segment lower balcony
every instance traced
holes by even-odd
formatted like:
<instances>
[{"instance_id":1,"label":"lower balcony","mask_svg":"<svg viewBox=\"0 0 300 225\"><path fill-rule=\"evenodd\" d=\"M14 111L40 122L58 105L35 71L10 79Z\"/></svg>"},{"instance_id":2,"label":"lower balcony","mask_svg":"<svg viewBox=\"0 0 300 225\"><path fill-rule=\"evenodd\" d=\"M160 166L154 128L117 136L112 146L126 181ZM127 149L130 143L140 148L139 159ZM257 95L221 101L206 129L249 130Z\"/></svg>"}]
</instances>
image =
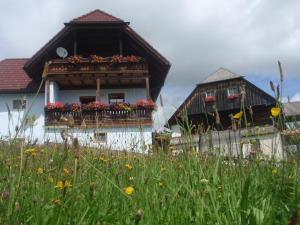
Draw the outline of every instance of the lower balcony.
<instances>
[{"instance_id":1,"label":"lower balcony","mask_svg":"<svg viewBox=\"0 0 300 225\"><path fill-rule=\"evenodd\" d=\"M78 104L74 105L73 103L69 108L63 107L55 108L57 107L50 108L46 106L45 109L45 127L59 127L92 128L107 127L130 126L146 126L152 125L152 117L153 107L139 107L135 105L122 105L122 107L114 105L99 109L99 107L93 109L82 106Z\"/></svg>"}]
</instances>

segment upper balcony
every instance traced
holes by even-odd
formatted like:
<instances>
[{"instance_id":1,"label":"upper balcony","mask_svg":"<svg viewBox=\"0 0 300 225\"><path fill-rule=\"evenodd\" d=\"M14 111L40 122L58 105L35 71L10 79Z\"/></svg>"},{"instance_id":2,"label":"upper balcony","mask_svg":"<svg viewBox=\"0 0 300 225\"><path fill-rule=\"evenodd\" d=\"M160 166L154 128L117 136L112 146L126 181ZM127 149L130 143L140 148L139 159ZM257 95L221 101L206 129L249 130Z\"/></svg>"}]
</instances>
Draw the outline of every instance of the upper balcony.
<instances>
[{"instance_id":1,"label":"upper balcony","mask_svg":"<svg viewBox=\"0 0 300 225\"><path fill-rule=\"evenodd\" d=\"M148 64L143 58L135 56L127 56L125 57L121 56L103 57L95 55L92 55L88 58L84 58L80 56L72 56L65 59L54 59L46 63L43 74L43 78L55 78L71 76L78 75L87 77L91 76L104 77L116 77L116 75L119 79L121 74L124 77L128 76L128 78L140 77L148 75Z\"/></svg>"}]
</instances>

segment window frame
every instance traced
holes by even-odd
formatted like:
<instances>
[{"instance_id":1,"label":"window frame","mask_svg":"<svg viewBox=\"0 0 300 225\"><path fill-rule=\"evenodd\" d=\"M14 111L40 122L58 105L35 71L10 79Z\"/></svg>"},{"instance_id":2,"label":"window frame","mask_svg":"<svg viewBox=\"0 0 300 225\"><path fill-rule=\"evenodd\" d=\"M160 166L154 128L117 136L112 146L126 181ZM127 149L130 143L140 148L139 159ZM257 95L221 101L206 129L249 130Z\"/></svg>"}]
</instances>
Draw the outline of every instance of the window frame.
<instances>
[{"instance_id":1,"label":"window frame","mask_svg":"<svg viewBox=\"0 0 300 225\"><path fill-rule=\"evenodd\" d=\"M208 90L204 92L205 94L205 98L210 97L216 97L216 90L215 89L211 89L209 90ZM213 93L213 95L208 95L208 93Z\"/></svg>"},{"instance_id":2,"label":"window frame","mask_svg":"<svg viewBox=\"0 0 300 225\"><path fill-rule=\"evenodd\" d=\"M228 87L227 90L227 97L236 96L238 96L240 93L240 88L237 86L231 86L233 87ZM236 91L236 93L230 93L230 90L232 90L235 89Z\"/></svg>"},{"instance_id":3,"label":"window frame","mask_svg":"<svg viewBox=\"0 0 300 225\"><path fill-rule=\"evenodd\" d=\"M91 98L90 99L94 98L92 99L94 100L90 102L95 102L96 100L96 96L79 96L79 102L82 104L89 104L87 103L82 103L82 99L86 98L85 99Z\"/></svg>"}]
</instances>

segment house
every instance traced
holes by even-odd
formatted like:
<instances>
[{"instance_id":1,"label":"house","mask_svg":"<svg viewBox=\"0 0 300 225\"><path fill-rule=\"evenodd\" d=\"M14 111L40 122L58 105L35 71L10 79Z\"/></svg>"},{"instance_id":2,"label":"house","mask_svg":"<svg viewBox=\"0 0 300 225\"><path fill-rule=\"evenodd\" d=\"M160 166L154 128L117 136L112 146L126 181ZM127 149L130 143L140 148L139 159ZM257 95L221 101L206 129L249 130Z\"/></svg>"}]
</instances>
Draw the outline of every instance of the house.
<instances>
[{"instance_id":1,"label":"house","mask_svg":"<svg viewBox=\"0 0 300 225\"><path fill-rule=\"evenodd\" d=\"M181 134L188 126L190 130L195 147L201 151L223 152L227 155L235 156L242 154L245 156L258 152L262 152L268 155L275 154L282 159L283 155L281 136L277 129L272 126L273 121L270 117L271 108L276 106L276 99L250 82L244 77L224 68L220 68L211 74L205 79L197 85L190 95L185 100L168 121L168 125L171 129L173 133L173 138L171 142L174 145L182 145L184 135ZM235 116L241 117L241 120L236 121ZM246 113L240 114L241 110ZM192 137L188 137L189 141Z\"/></svg>"},{"instance_id":2,"label":"house","mask_svg":"<svg viewBox=\"0 0 300 225\"><path fill-rule=\"evenodd\" d=\"M152 140L152 112L155 106L154 104L163 85L170 67L169 61L165 58L130 27L129 23L100 10L96 10L65 23L65 27L29 59L6 59L0 62L0 124L0 136L5 139L14 137L23 138L30 142L60 142L67 137L78 137L81 143L86 145L101 146L119 150L127 149L140 149L151 144Z\"/></svg>"}]
</instances>

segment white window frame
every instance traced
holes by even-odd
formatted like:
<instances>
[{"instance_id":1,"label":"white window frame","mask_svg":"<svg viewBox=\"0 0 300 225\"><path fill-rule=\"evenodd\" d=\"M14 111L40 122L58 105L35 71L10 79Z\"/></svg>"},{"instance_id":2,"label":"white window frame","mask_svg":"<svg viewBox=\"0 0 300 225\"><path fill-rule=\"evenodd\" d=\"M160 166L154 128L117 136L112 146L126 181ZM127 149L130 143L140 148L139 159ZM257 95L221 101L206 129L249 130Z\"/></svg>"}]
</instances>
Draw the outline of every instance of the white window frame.
<instances>
[{"instance_id":1,"label":"white window frame","mask_svg":"<svg viewBox=\"0 0 300 225\"><path fill-rule=\"evenodd\" d=\"M234 86L227 88L227 97L234 96L236 96L240 94L240 91L238 86ZM236 91L233 91L234 90Z\"/></svg>"},{"instance_id":2,"label":"white window frame","mask_svg":"<svg viewBox=\"0 0 300 225\"><path fill-rule=\"evenodd\" d=\"M212 96L212 97L216 97L216 90L207 90L205 93L205 98Z\"/></svg>"}]
</instances>

